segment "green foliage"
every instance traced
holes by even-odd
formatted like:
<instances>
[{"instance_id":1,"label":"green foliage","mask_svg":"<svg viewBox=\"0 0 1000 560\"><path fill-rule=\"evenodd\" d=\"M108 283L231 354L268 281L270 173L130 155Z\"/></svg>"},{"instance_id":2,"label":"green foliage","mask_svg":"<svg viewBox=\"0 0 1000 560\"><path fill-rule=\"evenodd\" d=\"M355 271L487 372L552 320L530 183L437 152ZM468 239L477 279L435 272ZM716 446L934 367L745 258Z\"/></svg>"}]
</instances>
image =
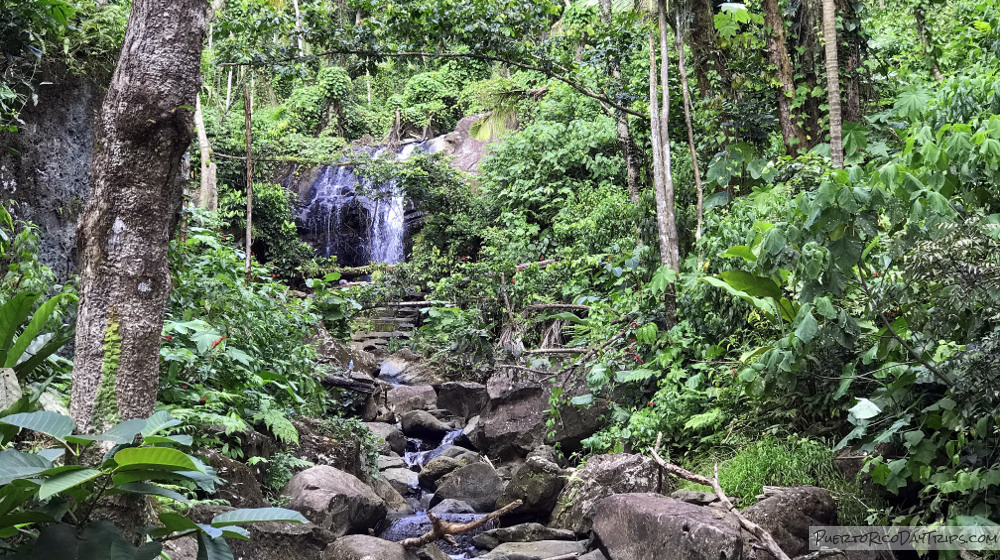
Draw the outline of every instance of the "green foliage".
<instances>
[{"instance_id":1,"label":"green foliage","mask_svg":"<svg viewBox=\"0 0 1000 560\"><path fill-rule=\"evenodd\" d=\"M262 462L266 462L266 468L264 482L267 487L273 495L277 495L293 477L300 470L314 466L314 463L299 458L286 451L277 451L270 459L266 460L256 461L252 457L247 464L253 465Z\"/></svg>"}]
</instances>

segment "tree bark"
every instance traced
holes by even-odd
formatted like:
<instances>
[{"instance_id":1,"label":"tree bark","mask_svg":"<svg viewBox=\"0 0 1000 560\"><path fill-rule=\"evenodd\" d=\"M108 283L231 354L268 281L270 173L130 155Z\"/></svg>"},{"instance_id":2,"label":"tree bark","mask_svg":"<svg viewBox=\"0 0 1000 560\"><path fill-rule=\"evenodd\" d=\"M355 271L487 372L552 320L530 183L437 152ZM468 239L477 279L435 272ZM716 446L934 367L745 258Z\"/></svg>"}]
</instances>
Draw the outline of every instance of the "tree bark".
<instances>
[{"instance_id":1,"label":"tree bark","mask_svg":"<svg viewBox=\"0 0 1000 560\"><path fill-rule=\"evenodd\" d=\"M697 193L696 224L696 240L700 240L702 234L703 214L703 190L694 139L691 112L691 102L688 87L687 74L685 66L684 43L679 11L676 15L676 25L675 29L678 54L678 65L683 97L685 121L687 132L689 149L692 162L694 179Z\"/></svg>"},{"instance_id":2,"label":"tree bark","mask_svg":"<svg viewBox=\"0 0 1000 560\"><path fill-rule=\"evenodd\" d=\"M806 146L806 137L800 126L794 120L791 107L791 103L795 95L795 86L792 68L787 48L784 23L776 0L764 0L765 24L771 31L767 37L768 52L770 61L777 69L779 79L781 86L777 96L778 114L782 135L786 149L791 154L795 154Z\"/></svg>"},{"instance_id":3,"label":"tree bark","mask_svg":"<svg viewBox=\"0 0 1000 560\"><path fill-rule=\"evenodd\" d=\"M707 98L711 96L712 92L710 72L713 70L719 75L724 91L728 91L731 87L732 78L723 53L719 47L714 22L715 8L712 0L693 0L691 7L692 12L691 35L691 45L694 61L694 69L699 92L702 98Z\"/></svg>"},{"instance_id":4,"label":"tree bark","mask_svg":"<svg viewBox=\"0 0 1000 560\"><path fill-rule=\"evenodd\" d=\"M182 201L181 158L191 143L194 101L201 83L200 62L204 39L207 4L202 0L134 0L121 54L101 111L93 153L90 196L76 234L81 266L81 295L76 335L71 411L78 430L100 429L116 421L146 417L152 414L158 390L160 339L166 302L171 288L167 252Z\"/></svg>"},{"instance_id":5,"label":"tree bark","mask_svg":"<svg viewBox=\"0 0 1000 560\"><path fill-rule=\"evenodd\" d=\"M244 80L244 105L245 117L246 157L246 195L247 199L246 208L245 253L245 274L247 282L251 281L252 239L253 180L252 140L252 129L251 124L252 106L250 94L246 84L246 80Z\"/></svg>"},{"instance_id":6,"label":"tree bark","mask_svg":"<svg viewBox=\"0 0 1000 560\"><path fill-rule=\"evenodd\" d=\"M915 20L915 27L922 47L924 59L933 78L939 82L943 80L943 76L933 51L933 47L926 27L925 14L922 8L915 6L913 13Z\"/></svg>"},{"instance_id":7,"label":"tree bark","mask_svg":"<svg viewBox=\"0 0 1000 560\"><path fill-rule=\"evenodd\" d=\"M841 98L839 80L838 43L837 37L835 0L823 0L823 23L827 81L830 130L830 152L833 165L838 168L844 168L844 152L842 144L842 125Z\"/></svg>"},{"instance_id":8,"label":"tree bark","mask_svg":"<svg viewBox=\"0 0 1000 560\"><path fill-rule=\"evenodd\" d=\"M617 139L624 158L626 170L626 182L631 201L636 205L638 201L640 174L640 165L636 147L632 138L627 115L619 111L615 111L616 129ZM600 3L602 24L609 26L612 22L612 13L611 0L601 0ZM619 60L612 58L609 62L610 72L615 83L620 85L622 78Z\"/></svg>"},{"instance_id":9,"label":"tree bark","mask_svg":"<svg viewBox=\"0 0 1000 560\"><path fill-rule=\"evenodd\" d=\"M211 147L207 135L200 100L200 95L196 95L195 125L197 130L201 164L200 169L200 185L197 206L205 210L212 211L217 210L217 185L216 181L217 165L211 161Z\"/></svg>"},{"instance_id":10,"label":"tree bark","mask_svg":"<svg viewBox=\"0 0 1000 560\"><path fill-rule=\"evenodd\" d=\"M662 146L661 154L664 175L663 192L665 211L663 218L667 244L667 260L665 264L675 271L679 272L679 247L674 208L674 187L672 173L669 131L669 115L670 109L668 31L666 0L658 0L658 13L660 57L660 77L662 97L662 104L660 112L660 139Z\"/></svg>"}]
</instances>

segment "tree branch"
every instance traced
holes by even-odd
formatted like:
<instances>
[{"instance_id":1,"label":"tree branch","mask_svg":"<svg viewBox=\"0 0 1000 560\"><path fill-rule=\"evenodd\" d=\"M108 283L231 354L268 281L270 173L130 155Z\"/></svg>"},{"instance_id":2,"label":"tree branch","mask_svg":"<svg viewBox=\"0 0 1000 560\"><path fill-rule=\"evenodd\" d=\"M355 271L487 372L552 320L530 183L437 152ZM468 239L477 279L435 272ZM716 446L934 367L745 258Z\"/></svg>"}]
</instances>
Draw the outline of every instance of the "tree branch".
<instances>
[{"instance_id":1,"label":"tree branch","mask_svg":"<svg viewBox=\"0 0 1000 560\"><path fill-rule=\"evenodd\" d=\"M453 540L450 536L468 532L480 527L493 520L513 510L522 505L522 500L515 501L477 520L464 524L445 521L430 513L426 514L432 525L431 530L420 536L405 539L399 542L404 548L419 548L440 539Z\"/></svg>"}]
</instances>

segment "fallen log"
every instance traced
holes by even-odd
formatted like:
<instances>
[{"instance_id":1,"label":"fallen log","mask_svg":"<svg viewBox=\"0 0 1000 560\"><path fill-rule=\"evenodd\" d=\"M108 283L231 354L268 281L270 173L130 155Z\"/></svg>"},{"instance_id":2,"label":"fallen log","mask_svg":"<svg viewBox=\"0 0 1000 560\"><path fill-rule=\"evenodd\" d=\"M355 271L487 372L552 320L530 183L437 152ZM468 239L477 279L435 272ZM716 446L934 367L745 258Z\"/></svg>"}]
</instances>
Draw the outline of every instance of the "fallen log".
<instances>
[{"instance_id":1,"label":"fallen log","mask_svg":"<svg viewBox=\"0 0 1000 560\"><path fill-rule=\"evenodd\" d=\"M322 381L322 384L331 387L339 388L366 394L370 394L374 392L375 385L373 381L369 382L364 380L330 375L326 375Z\"/></svg>"},{"instance_id":2,"label":"fallen log","mask_svg":"<svg viewBox=\"0 0 1000 560\"><path fill-rule=\"evenodd\" d=\"M695 483L711 487L724 507L738 519L742 527L751 533L762 543L763 547L778 560L791 560L787 554L782 550L769 532L765 529L743 516L724 493L718 481L718 463L714 467L714 477L710 478L697 474L665 461L657 454L662 438L662 432L658 434L655 447L650 450L654 460L662 469L673 475Z\"/></svg>"},{"instance_id":3,"label":"fallen log","mask_svg":"<svg viewBox=\"0 0 1000 560\"><path fill-rule=\"evenodd\" d=\"M513 510L523 504L520 499L515 501L477 520L466 523L454 523L443 520L431 513L426 514L432 525L431 530L420 536L405 539L399 542L404 548L419 548L442 538L457 547L457 543L452 536L468 532L480 527L493 520Z\"/></svg>"}]
</instances>

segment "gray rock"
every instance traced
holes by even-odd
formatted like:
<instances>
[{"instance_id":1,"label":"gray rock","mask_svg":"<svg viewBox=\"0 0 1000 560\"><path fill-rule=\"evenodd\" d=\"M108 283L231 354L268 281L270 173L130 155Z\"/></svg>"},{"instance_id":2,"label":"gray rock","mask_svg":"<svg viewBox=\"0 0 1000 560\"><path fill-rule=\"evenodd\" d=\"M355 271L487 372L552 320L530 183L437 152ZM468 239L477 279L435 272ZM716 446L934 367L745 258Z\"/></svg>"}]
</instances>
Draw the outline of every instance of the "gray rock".
<instances>
[{"instance_id":1,"label":"gray rock","mask_svg":"<svg viewBox=\"0 0 1000 560\"><path fill-rule=\"evenodd\" d=\"M428 150L432 153L441 152L449 156L454 156L450 163L455 167L465 172L474 173L478 170L478 164L486 152L488 141L482 141L475 138L470 132L471 125L483 118L484 114L480 114L465 117L458 122L454 131L431 139L428 143Z\"/></svg>"},{"instance_id":2,"label":"gray rock","mask_svg":"<svg viewBox=\"0 0 1000 560\"><path fill-rule=\"evenodd\" d=\"M392 455L383 455L378 458L377 464L379 471L394 468L406 468L403 458L394 454Z\"/></svg>"},{"instance_id":3,"label":"gray rock","mask_svg":"<svg viewBox=\"0 0 1000 560\"><path fill-rule=\"evenodd\" d=\"M572 530L579 534L587 533L592 528L596 503L602 499L614 494L641 492L657 492L659 484L658 467L652 459L635 454L611 454L591 457L582 468L567 474L568 481L559 495L550 526Z\"/></svg>"},{"instance_id":4,"label":"gray rock","mask_svg":"<svg viewBox=\"0 0 1000 560\"><path fill-rule=\"evenodd\" d=\"M386 506L390 516L397 517L414 514L414 510L406 500L388 481L381 477L371 481L371 486L374 492L382 499Z\"/></svg>"},{"instance_id":5,"label":"gray rock","mask_svg":"<svg viewBox=\"0 0 1000 560\"><path fill-rule=\"evenodd\" d=\"M512 542L523 542L547 540L555 540L576 541L576 535L572 531L550 528L538 523L526 523L502 528L488 530L474 537L473 541L477 548L491 550L503 543Z\"/></svg>"},{"instance_id":6,"label":"gray rock","mask_svg":"<svg viewBox=\"0 0 1000 560\"><path fill-rule=\"evenodd\" d=\"M251 468L244 463L225 456L213 450L209 450L205 455L209 463L224 484L217 486L217 497L227 500L232 506L239 508L253 508L266 507L268 504L263 495L261 487Z\"/></svg>"},{"instance_id":7,"label":"gray rock","mask_svg":"<svg viewBox=\"0 0 1000 560\"><path fill-rule=\"evenodd\" d=\"M381 472L381 477L387 481L397 492L404 495L418 486L418 478L417 473L405 468L393 468L387 469Z\"/></svg>"},{"instance_id":8,"label":"gray rock","mask_svg":"<svg viewBox=\"0 0 1000 560\"><path fill-rule=\"evenodd\" d=\"M526 457L527 460L533 457L537 457L558 465L561 464L559 456L554 448L549 445L540 445L530 451Z\"/></svg>"},{"instance_id":9,"label":"gray rock","mask_svg":"<svg viewBox=\"0 0 1000 560\"><path fill-rule=\"evenodd\" d=\"M497 500L503 490L503 482L492 467L485 463L474 463L458 469L439 479L432 505L436 505L442 500L450 498L465 501L478 512L484 513L493 511Z\"/></svg>"},{"instance_id":10,"label":"gray rock","mask_svg":"<svg viewBox=\"0 0 1000 560\"><path fill-rule=\"evenodd\" d=\"M397 415L402 415L407 412L414 410L429 410L437 408L438 399L433 387L428 385L420 385L416 386L398 386L389 390L386 397L389 408Z\"/></svg>"},{"instance_id":11,"label":"gray rock","mask_svg":"<svg viewBox=\"0 0 1000 560\"><path fill-rule=\"evenodd\" d=\"M550 540L548 541L522 542L510 542L501 544L486 555L479 557L484 560L543 560L568 554L581 554L586 552L585 541L574 541Z\"/></svg>"},{"instance_id":12,"label":"gray rock","mask_svg":"<svg viewBox=\"0 0 1000 560\"><path fill-rule=\"evenodd\" d=\"M558 497L566 484L562 469L554 463L537 456L532 456L514 472L513 477L497 501L498 508L520 499L524 502L514 513L520 516L533 516L542 520L547 521L556 505Z\"/></svg>"},{"instance_id":13,"label":"gray rock","mask_svg":"<svg viewBox=\"0 0 1000 560\"><path fill-rule=\"evenodd\" d=\"M418 476L419 484L427 488L434 489L439 479L449 473L464 465L457 459L442 455L431 460L423 467Z\"/></svg>"},{"instance_id":14,"label":"gray rock","mask_svg":"<svg viewBox=\"0 0 1000 560\"><path fill-rule=\"evenodd\" d=\"M316 560L335 538L332 533L311 523L262 522L249 524L244 527L250 532L251 540L227 539L234 557L244 560ZM197 560L198 541L189 537L174 545L172 540L165 543L165 551L169 548L172 560ZM200 506L194 506L187 515L197 523L210 523L215 516L236 509L228 506Z\"/></svg>"},{"instance_id":15,"label":"gray rock","mask_svg":"<svg viewBox=\"0 0 1000 560\"><path fill-rule=\"evenodd\" d=\"M325 550L321 556L322 560L419 560L414 552L409 551L397 543L366 535L349 535L338 539Z\"/></svg>"},{"instance_id":16,"label":"gray rock","mask_svg":"<svg viewBox=\"0 0 1000 560\"><path fill-rule=\"evenodd\" d=\"M328 466L315 466L296 474L282 492L290 498L289 507L300 512L312 522L324 529L328 529L337 537L347 534L360 532L365 533L382 521L387 512L387 507L381 498L369 487L352 475Z\"/></svg>"},{"instance_id":17,"label":"gray rock","mask_svg":"<svg viewBox=\"0 0 1000 560\"><path fill-rule=\"evenodd\" d=\"M0 371L0 410L4 410L8 408L16 402L24 395L13 369L9 368L2 368Z\"/></svg>"},{"instance_id":18,"label":"gray rock","mask_svg":"<svg viewBox=\"0 0 1000 560\"><path fill-rule=\"evenodd\" d=\"M406 436L419 438L436 439L440 438L452 431L452 427L438 419L426 411L420 410L413 410L402 415L401 420L402 431Z\"/></svg>"},{"instance_id":19,"label":"gray rock","mask_svg":"<svg viewBox=\"0 0 1000 560\"><path fill-rule=\"evenodd\" d=\"M469 514L476 513L475 509L467 503L463 501L452 499L445 499L430 509L429 511L437 515L448 514Z\"/></svg>"},{"instance_id":20,"label":"gray rock","mask_svg":"<svg viewBox=\"0 0 1000 560\"><path fill-rule=\"evenodd\" d=\"M498 398L492 398L477 422L470 422L466 429L472 444L481 452L491 457L505 461L525 456L542 441L548 400L541 388L530 386L518 390L500 391Z\"/></svg>"},{"instance_id":21,"label":"gray rock","mask_svg":"<svg viewBox=\"0 0 1000 560\"><path fill-rule=\"evenodd\" d=\"M489 400L486 386L478 383L470 382L448 382L438 386L438 396L437 401L441 407L448 410L456 416L467 419L480 414L486 406Z\"/></svg>"},{"instance_id":22,"label":"gray rock","mask_svg":"<svg viewBox=\"0 0 1000 560\"><path fill-rule=\"evenodd\" d=\"M392 383L410 385L436 385L442 381L434 368L428 366L423 358L408 349L404 348L389 356L383 361L380 368L379 377Z\"/></svg>"},{"instance_id":23,"label":"gray rock","mask_svg":"<svg viewBox=\"0 0 1000 560\"><path fill-rule=\"evenodd\" d=\"M481 456L477 453L462 446L455 445L448 448L440 455L443 456L453 458L460 461L464 461L467 463L476 462L481 460Z\"/></svg>"},{"instance_id":24,"label":"gray rock","mask_svg":"<svg viewBox=\"0 0 1000 560\"><path fill-rule=\"evenodd\" d=\"M670 497L682 501L696 505L709 505L715 503L720 503L719 499L714 493L689 490L676 490L670 494Z\"/></svg>"},{"instance_id":25,"label":"gray rock","mask_svg":"<svg viewBox=\"0 0 1000 560\"><path fill-rule=\"evenodd\" d=\"M610 560L599 550L594 550L579 557L579 560Z\"/></svg>"},{"instance_id":26,"label":"gray rock","mask_svg":"<svg viewBox=\"0 0 1000 560\"><path fill-rule=\"evenodd\" d=\"M736 560L743 558L744 544L738 520L733 515L714 508L702 507L659 495L658 494L618 494L598 501L595 508L594 530L609 557L615 560L718 560L722 558Z\"/></svg>"},{"instance_id":27,"label":"gray rock","mask_svg":"<svg viewBox=\"0 0 1000 560\"><path fill-rule=\"evenodd\" d=\"M317 327L313 340L321 363L330 363L346 371L350 363L354 364L353 371L362 373L369 377L377 372L376 358L373 354L364 350L362 345L355 343L346 344L336 339L324 328Z\"/></svg>"},{"instance_id":28,"label":"gray rock","mask_svg":"<svg viewBox=\"0 0 1000 560\"><path fill-rule=\"evenodd\" d=\"M809 486L785 488L780 493L764 499L742 512L745 517L770 532L779 546L791 557L809 553L809 526L836 525L838 517L837 504L826 489ZM771 558L770 554L763 553L759 558Z\"/></svg>"},{"instance_id":29,"label":"gray rock","mask_svg":"<svg viewBox=\"0 0 1000 560\"><path fill-rule=\"evenodd\" d=\"M393 452L400 456L405 452L406 444L406 439L402 432L394 426L383 422L365 422L364 425L370 429L374 434L384 442L380 447L380 452L384 455Z\"/></svg>"},{"instance_id":30,"label":"gray rock","mask_svg":"<svg viewBox=\"0 0 1000 560\"><path fill-rule=\"evenodd\" d=\"M469 449L477 449L472 442L475 433L478 429L480 417L481 416L477 415L467 420L462 432L453 443L457 446L460 446Z\"/></svg>"},{"instance_id":31,"label":"gray rock","mask_svg":"<svg viewBox=\"0 0 1000 560\"><path fill-rule=\"evenodd\" d=\"M451 560L451 557L443 551L441 549L437 544L431 543L417 550L416 554L420 560Z\"/></svg>"},{"instance_id":32,"label":"gray rock","mask_svg":"<svg viewBox=\"0 0 1000 560\"><path fill-rule=\"evenodd\" d=\"M546 443L554 445L558 444L560 448L567 456L582 449L582 441L591 436L605 426L607 422L608 410L595 404L584 406L578 406L567 403L559 407L558 421L555 426L553 433L545 438ZM572 393L567 397L573 397Z\"/></svg>"}]
</instances>

